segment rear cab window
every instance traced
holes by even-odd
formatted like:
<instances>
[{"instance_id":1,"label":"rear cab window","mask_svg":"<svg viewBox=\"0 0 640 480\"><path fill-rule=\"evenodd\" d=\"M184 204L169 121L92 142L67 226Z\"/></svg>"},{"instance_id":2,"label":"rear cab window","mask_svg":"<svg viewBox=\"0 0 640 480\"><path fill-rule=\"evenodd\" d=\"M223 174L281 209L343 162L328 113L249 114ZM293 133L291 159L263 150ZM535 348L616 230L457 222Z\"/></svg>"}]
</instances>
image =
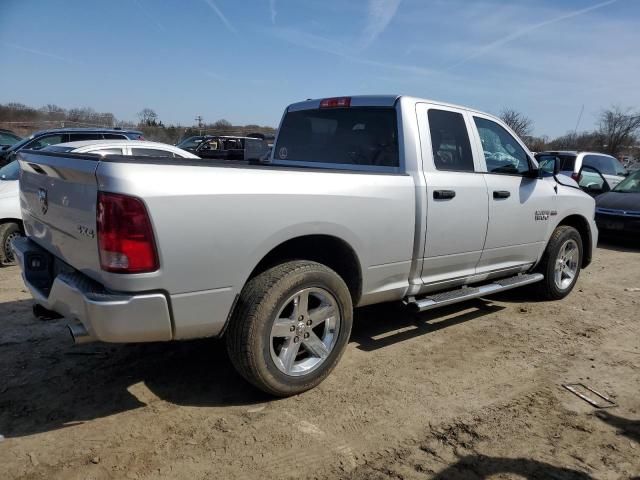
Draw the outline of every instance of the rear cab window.
<instances>
[{"instance_id":1,"label":"rear cab window","mask_svg":"<svg viewBox=\"0 0 640 480\"><path fill-rule=\"evenodd\" d=\"M395 107L353 106L334 108L321 108L289 111L285 115L280 128L273 155L273 163L346 169L397 172L400 167L397 112Z\"/></svg>"}]
</instances>

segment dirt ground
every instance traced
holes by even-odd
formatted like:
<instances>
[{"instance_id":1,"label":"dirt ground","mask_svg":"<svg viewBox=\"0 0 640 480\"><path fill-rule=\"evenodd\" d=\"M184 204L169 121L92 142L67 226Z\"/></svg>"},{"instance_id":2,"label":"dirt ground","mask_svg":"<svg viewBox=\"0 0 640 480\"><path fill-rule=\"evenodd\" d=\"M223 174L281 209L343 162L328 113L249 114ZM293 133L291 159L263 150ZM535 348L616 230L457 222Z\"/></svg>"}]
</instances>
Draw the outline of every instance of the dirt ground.
<instances>
[{"instance_id":1,"label":"dirt ground","mask_svg":"<svg viewBox=\"0 0 640 480\"><path fill-rule=\"evenodd\" d=\"M294 398L274 401L250 387L233 371L221 341L209 340L165 344L72 346L62 320L43 322L32 318L30 301L15 267L0 270L0 479L224 479L247 478L454 479L461 478L620 479L640 477L640 249L609 242L598 249L593 265L582 273L575 291L566 299L556 303L536 302L524 289L415 316L392 304L357 311L352 341L334 373L316 389ZM561 387L567 382L582 382L613 398L618 406L600 411Z\"/></svg>"}]
</instances>

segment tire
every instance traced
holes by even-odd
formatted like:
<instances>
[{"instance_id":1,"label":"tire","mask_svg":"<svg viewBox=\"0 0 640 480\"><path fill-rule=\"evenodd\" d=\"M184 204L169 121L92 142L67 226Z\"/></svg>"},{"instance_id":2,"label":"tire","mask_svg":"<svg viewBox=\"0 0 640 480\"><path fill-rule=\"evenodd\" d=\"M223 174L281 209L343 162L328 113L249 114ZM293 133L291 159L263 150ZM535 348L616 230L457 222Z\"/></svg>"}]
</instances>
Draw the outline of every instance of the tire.
<instances>
[{"instance_id":1,"label":"tire","mask_svg":"<svg viewBox=\"0 0 640 480\"><path fill-rule=\"evenodd\" d=\"M570 226L563 225L556 228L552 234L542 259L536 270L544 275L544 279L537 284L539 294L543 299L552 300L558 300L564 298L572 291L578 279L583 259L583 246L581 237L577 230ZM559 282L557 266L562 268Z\"/></svg>"},{"instance_id":2,"label":"tire","mask_svg":"<svg viewBox=\"0 0 640 480\"><path fill-rule=\"evenodd\" d=\"M10 248L10 244L13 239L22 236L22 231L19 224L12 222L0 225L0 265L15 265L15 261L13 253Z\"/></svg>"},{"instance_id":3,"label":"tire","mask_svg":"<svg viewBox=\"0 0 640 480\"><path fill-rule=\"evenodd\" d=\"M309 261L291 261L271 268L251 279L242 290L225 336L228 352L235 369L249 382L266 393L282 397L299 394L320 384L335 367L345 350L351 333L353 310L350 293L345 283L339 275L324 265ZM309 308L304 308L304 297ZM318 338L324 347L317 343Z\"/></svg>"}]
</instances>

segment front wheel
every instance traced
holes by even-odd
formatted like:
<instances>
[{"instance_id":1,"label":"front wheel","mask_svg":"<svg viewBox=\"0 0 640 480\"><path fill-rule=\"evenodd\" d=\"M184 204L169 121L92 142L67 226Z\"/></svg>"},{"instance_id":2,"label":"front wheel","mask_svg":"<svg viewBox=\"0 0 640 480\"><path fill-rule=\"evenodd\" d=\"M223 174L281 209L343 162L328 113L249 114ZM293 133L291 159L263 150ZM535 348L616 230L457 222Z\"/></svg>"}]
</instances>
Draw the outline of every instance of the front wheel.
<instances>
[{"instance_id":1,"label":"front wheel","mask_svg":"<svg viewBox=\"0 0 640 480\"><path fill-rule=\"evenodd\" d=\"M239 373L259 389L276 396L288 396L297 394L312 388L324 380L334 368L345 350L351 331L353 310L350 292L341 277L326 266L311 261L292 261L272 268L251 279L243 289L226 334L227 348L232 362Z\"/></svg>"},{"instance_id":2,"label":"front wheel","mask_svg":"<svg viewBox=\"0 0 640 480\"><path fill-rule=\"evenodd\" d=\"M557 300L566 297L574 287L578 278L582 264L583 252L583 246L581 237L578 231L570 226L562 225L555 229L550 239L542 259L537 269L540 273L544 274L544 279L538 283L539 292L543 298L550 300Z\"/></svg>"}]
</instances>

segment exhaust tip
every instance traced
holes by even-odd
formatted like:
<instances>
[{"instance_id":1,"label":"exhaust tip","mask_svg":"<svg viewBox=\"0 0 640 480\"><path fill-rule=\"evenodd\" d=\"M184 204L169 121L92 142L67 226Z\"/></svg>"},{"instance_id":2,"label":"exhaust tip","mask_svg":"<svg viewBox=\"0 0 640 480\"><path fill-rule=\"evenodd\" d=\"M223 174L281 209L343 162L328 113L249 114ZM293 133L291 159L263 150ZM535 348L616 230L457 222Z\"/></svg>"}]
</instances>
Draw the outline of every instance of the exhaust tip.
<instances>
[{"instance_id":1,"label":"exhaust tip","mask_svg":"<svg viewBox=\"0 0 640 480\"><path fill-rule=\"evenodd\" d=\"M72 338L74 344L80 344L90 343L96 340L89 334L89 333L86 329L82 324L72 324L66 326Z\"/></svg>"}]
</instances>

